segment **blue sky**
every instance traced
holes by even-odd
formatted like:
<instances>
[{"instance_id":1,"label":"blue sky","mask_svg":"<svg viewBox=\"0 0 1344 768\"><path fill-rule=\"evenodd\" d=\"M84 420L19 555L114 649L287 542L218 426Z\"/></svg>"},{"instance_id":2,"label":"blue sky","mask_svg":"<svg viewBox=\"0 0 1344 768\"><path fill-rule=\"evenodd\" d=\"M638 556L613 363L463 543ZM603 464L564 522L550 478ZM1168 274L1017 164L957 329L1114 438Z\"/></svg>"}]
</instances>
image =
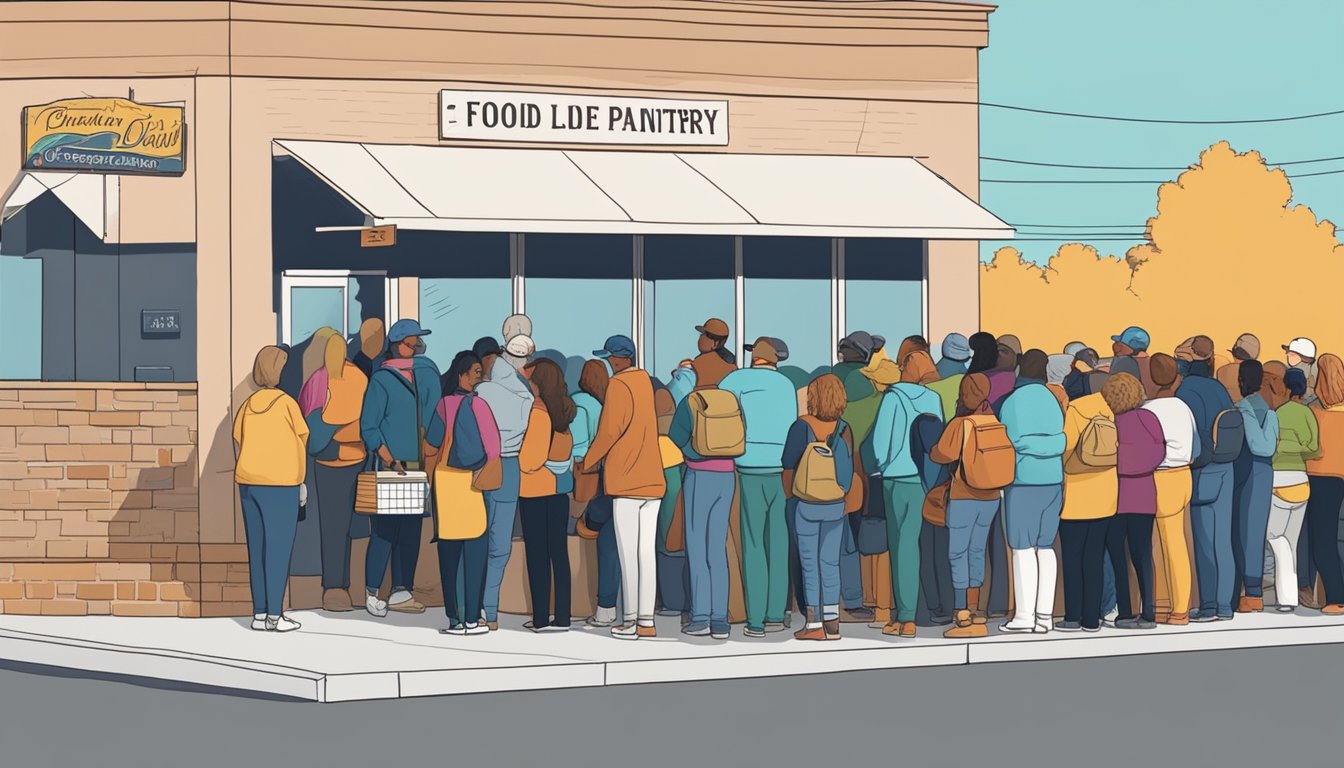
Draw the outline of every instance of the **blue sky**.
<instances>
[{"instance_id":1,"label":"blue sky","mask_svg":"<svg viewBox=\"0 0 1344 768\"><path fill-rule=\"evenodd\" d=\"M981 101L1067 112L1168 120L1250 120L1344 110L1344 0L1000 0L990 19L990 44L980 58ZM1064 164L1185 167L1210 145L1225 138L1239 151L1260 150L1270 164L1344 156L1344 114L1288 122L1209 125L1160 124L1083 119L983 107L981 111L981 156ZM1067 225L1063 228L1020 227L1018 247L1032 261L1045 261L1062 242L1087 241L1079 232L1116 232L1121 240L1094 240L1103 253L1123 254L1155 210L1157 184L1001 184L982 181L981 202L1012 225ZM1344 227L1344 160L1287 166L1296 201ZM1169 180L1178 170L1096 170L1011 164L981 159L981 179ZM985 259L1005 242L986 242L981 249ZM1334 170L1342 173L1301 178L1293 175ZM1051 242L1026 238L1071 236ZM1106 225L1082 230L1078 225Z\"/></svg>"}]
</instances>

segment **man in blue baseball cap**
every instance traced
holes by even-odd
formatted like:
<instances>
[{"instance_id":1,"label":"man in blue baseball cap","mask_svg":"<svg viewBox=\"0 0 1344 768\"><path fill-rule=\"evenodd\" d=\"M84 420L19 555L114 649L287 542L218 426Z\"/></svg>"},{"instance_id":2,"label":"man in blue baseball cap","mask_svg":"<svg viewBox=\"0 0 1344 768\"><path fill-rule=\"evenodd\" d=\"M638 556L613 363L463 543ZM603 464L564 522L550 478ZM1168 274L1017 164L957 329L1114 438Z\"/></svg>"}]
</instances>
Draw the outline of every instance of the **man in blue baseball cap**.
<instances>
[{"instance_id":1,"label":"man in blue baseball cap","mask_svg":"<svg viewBox=\"0 0 1344 768\"><path fill-rule=\"evenodd\" d=\"M1111 363L1109 373L1113 375L1120 373L1128 373L1140 380L1144 387L1146 395L1150 400L1156 395L1157 389L1153 383L1149 371L1149 359L1147 353L1150 343L1150 337L1147 331L1137 326L1130 326L1120 334L1112 337L1114 358Z\"/></svg>"},{"instance_id":2,"label":"man in blue baseball cap","mask_svg":"<svg viewBox=\"0 0 1344 768\"><path fill-rule=\"evenodd\" d=\"M621 592L624 603L621 623L610 630L615 637L626 640L656 637L654 622L656 595L656 545L659 508L666 486L658 440L658 429L652 382L646 371L635 366L636 346L626 335L611 336L594 355L609 362L613 372L592 442L583 460L575 465L576 472L595 473L604 462L608 467L602 478L605 492L612 497L612 517L622 580Z\"/></svg>"},{"instance_id":3,"label":"man in blue baseball cap","mask_svg":"<svg viewBox=\"0 0 1344 768\"><path fill-rule=\"evenodd\" d=\"M422 337L430 334L415 319L401 319L388 330L388 354L370 378L360 419L361 436L369 451L377 456L382 468L401 472L425 470L424 437L441 395L440 372L429 358L423 356L426 346ZM421 538L423 516L388 515L373 517L366 561L366 611L381 618L390 610L405 613L424 613L425 607L412 596ZM391 592L386 602L378 596L390 560L392 577Z\"/></svg>"}]
</instances>

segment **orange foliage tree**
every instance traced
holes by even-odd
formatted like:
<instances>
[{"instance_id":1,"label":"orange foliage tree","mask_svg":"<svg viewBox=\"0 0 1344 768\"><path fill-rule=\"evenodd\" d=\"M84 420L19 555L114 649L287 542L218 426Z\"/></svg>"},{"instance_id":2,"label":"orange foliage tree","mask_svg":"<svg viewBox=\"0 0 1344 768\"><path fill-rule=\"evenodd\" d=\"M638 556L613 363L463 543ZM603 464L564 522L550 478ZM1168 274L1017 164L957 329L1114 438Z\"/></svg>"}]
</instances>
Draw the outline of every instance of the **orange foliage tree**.
<instances>
[{"instance_id":1,"label":"orange foliage tree","mask_svg":"<svg viewBox=\"0 0 1344 768\"><path fill-rule=\"evenodd\" d=\"M1078 243L1065 244L1042 268L1024 261L1016 248L1001 248L983 269L981 284L981 323L994 333L1016 333L1026 346L1053 352L1078 339L1109 355L1110 337L1129 325L1142 325L1153 338L1152 351L1170 351L1184 339L1199 333L1211 336L1223 352L1241 332L1256 333L1263 345L1262 360L1282 357L1278 346L1297 336L1310 336L1322 350L1344 353L1344 324L1334 320L1344 287L1344 250L1330 221L1319 221L1307 206L1291 206L1292 188L1283 170L1268 168L1257 151L1239 154L1223 141L1202 152L1198 163L1158 189L1157 215L1148 221L1148 242L1130 249L1123 260Z\"/></svg>"}]
</instances>

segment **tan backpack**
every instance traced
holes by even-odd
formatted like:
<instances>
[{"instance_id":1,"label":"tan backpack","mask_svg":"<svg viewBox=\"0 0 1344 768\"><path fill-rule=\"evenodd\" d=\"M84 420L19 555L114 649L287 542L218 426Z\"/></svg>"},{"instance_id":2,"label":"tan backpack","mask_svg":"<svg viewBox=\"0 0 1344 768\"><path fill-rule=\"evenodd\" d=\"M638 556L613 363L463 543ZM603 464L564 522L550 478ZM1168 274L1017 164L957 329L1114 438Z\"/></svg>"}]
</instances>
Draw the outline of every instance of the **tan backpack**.
<instances>
[{"instance_id":1,"label":"tan backpack","mask_svg":"<svg viewBox=\"0 0 1344 768\"><path fill-rule=\"evenodd\" d=\"M688 406L692 417L691 448L702 458L735 458L744 454L746 445L744 420L738 401L732 393L718 389L695 390L688 395Z\"/></svg>"},{"instance_id":2,"label":"tan backpack","mask_svg":"<svg viewBox=\"0 0 1344 768\"><path fill-rule=\"evenodd\" d=\"M1116 467L1118 451L1118 436L1114 420L1104 415L1093 416L1082 429L1076 447L1066 460L1064 468L1066 473L1075 474L1094 472Z\"/></svg>"},{"instance_id":3,"label":"tan backpack","mask_svg":"<svg viewBox=\"0 0 1344 768\"><path fill-rule=\"evenodd\" d=\"M808 443L794 473L793 482L793 495L802 500L815 503L833 503L845 500L846 492L838 483L835 458L835 450L849 450L841 437L846 422L842 420L837 422L833 432L827 439L818 434L814 423L809 423L815 439Z\"/></svg>"},{"instance_id":4,"label":"tan backpack","mask_svg":"<svg viewBox=\"0 0 1344 768\"><path fill-rule=\"evenodd\" d=\"M978 490L997 490L1011 485L1015 477L1016 454L1006 429L997 419L989 416L967 418L963 431L963 441L960 468L963 479L969 487Z\"/></svg>"}]
</instances>

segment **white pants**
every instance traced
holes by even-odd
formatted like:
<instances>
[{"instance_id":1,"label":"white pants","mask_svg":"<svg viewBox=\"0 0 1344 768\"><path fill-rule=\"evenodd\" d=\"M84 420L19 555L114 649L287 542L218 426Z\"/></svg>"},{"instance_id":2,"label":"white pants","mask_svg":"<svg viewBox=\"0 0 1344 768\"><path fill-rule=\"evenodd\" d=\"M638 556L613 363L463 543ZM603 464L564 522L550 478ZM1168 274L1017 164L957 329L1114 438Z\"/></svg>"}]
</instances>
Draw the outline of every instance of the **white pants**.
<instances>
[{"instance_id":1,"label":"white pants","mask_svg":"<svg viewBox=\"0 0 1344 768\"><path fill-rule=\"evenodd\" d=\"M625 624L639 622L652 626L655 611L656 593L656 537L661 499L615 498L613 502L613 520L621 572Z\"/></svg>"},{"instance_id":2,"label":"white pants","mask_svg":"<svg viewBox=\"0 0 1344 768\"><path fill-rule=\"evenodd\" d=\"M1272 496L1267 531L1268 542L1273 552L1275 568L1274 583L1278 605L1296 607L1298 603L1296 563L1296 551L1307 504L1303 502L1294 504L1285 501L1277 496Z\"/></svg>"}]
</instances>

